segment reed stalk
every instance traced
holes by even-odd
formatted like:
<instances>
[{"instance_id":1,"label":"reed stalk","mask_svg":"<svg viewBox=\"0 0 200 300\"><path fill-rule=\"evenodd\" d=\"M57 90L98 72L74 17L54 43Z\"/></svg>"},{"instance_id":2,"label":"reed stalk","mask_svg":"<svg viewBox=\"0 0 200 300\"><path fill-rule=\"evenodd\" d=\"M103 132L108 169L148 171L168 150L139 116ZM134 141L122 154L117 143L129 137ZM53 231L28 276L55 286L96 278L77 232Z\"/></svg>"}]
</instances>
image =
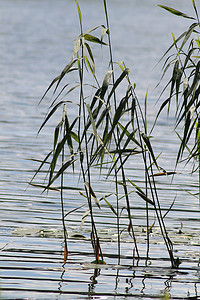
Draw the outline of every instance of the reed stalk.
<instances>
[{"instance_id":1,"label":"reed stalk","mask_svg":"<svg viewBox=\"0 0 200 300\"><path fill-rule=\"evenodd\" d=\"M139 247L135 233L133 197L129 194L129 187L134 188L134 192L143 200L146 210L146 223L147 237L146 256L149 260L150 243L149 206L151 205L155 211L157 219L171 262L172 267L177 267L173 254L173 245L168 236L154 178L153 168L160 170L148 136L147 117L147 93L145 99L145 106L144 113L136 94L135 88L129 77L129 70L124 63L114 64L107 0L103 1L106 26L97 26L84 32L81 11L77 0L75 0L79 17L80 29L80 34L75 40L72 58L61 72L51 83L41 99L42 102L48 92L54 87L52 101L49 112L39 130L40 131L57 111L64 106L62 121L55 127L53 148L41 163L36 174L45 166L49 164L47 185L43 186L45 190L54 189L53 185L60 176L60 190L62 219L66 259L68 254L67 241L67 233L65 221L66 212L63 187L65 173L68 168L79 170L81 182L84 186L88 209L88 213L82 218L81 226L87 214L90 214L91 234L91 244L93 248L96 263L104 263L100 240L98 234L95 211L94 206L99 209L99 216L101 206L93 189L92 190L94 169L98 164L100 175L103 166L109 163L110 167L107 168L107 179L114 175L114 184L115 204L109 203L106 195L102 197L115 215L118 239L117 243L118 263L120 265L121 253L121 235L120 212L124 211L120 204L120 199L125 199L127 215L127 230L133 240L134 250L136 257L140 259ZM101 86L96 76L93 50L90 46L91 43L108 47L109 55L108 69ZM145 183L144 190L135 184L133 180L127 179L126 163L136 155L144 165L144 179ZM91 83L93 94L90 101L87 93L85 75L87 71L97 85L96 89ZM61 83L72 72L77 72L78 83L69 89L69 82L60 87ZM63 92L66 97L74 91L78 91L78 103L75 104L68 100L62 100ZM70 123L71 118L65 104L78 106L78 112ZM123 98L118 97L117 90L126 79L127 85ZM93 34L101 27L101 39ZM121 73L116 77L115 64ZM102 40L105 34L108 39L108 44ZM61 168L57 161L61 156ZM78 210L75 208L66 215ZM124 115L129 116L124 120ZM119 194L121 190L123 195Z\"/></svg>"}]
</instances>

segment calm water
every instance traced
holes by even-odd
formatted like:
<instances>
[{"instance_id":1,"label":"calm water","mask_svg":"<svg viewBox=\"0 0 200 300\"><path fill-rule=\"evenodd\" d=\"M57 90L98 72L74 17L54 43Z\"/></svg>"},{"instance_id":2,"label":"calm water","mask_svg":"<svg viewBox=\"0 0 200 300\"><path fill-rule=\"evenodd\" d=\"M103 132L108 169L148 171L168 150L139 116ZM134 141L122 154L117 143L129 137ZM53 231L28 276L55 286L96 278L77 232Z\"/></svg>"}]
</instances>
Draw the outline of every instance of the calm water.
<instances>
[{"instance_id":1,"label":"calm water","mask_svg":"<svg viewBox=\"0 0 200 300\"><path fill-rule=\"evenodd\" d=\"M38 165L29 159L33 158L42 159L51 148L53 127L56 123L50 124L37 138L37 131L42 122L48 107L48 102L37 106L39 100L49 83L60 71L70 59L74 39L79 34L78 19L75 3L71 0L0 0L0 81L1 85L0 94L1 109L0 114L0 244L1 253L0 276L0 299L126 299L126 297L148 299L157 298L166 288L176 300L188 297L200 295L199 239L199 213L198 200L184 191L197 192L196 177L191 177L187 168L179 170L183 173L176 176L172 186L169 178L158 179L161 204L166 210L176 196L176 202L166 221L177 254L183 261L178 272L171 270L165 247L156 226L151 238L151 265L146 267L142 259L136 267L131 267L133 246L130 238L125 232L123 236L121 265L117 266L117 238L114 218L110 210L103 204L101 217L97 218L98 228L107 265L98 270L90 263L93 259L89 237L90 225L87 220L80 232L80 223L85 207L68 217L67 222L69 234L69 260L63 269L62 238L62 229L60 219L60 202L58 193L41 194L39 190L27 186ZM154 88L160 77L161 65L154 68L171 41L171 31L177 34L184 30L189 21L174 17L157 7L157 4L172 5L170 1L140 0L128 0L124 1L112 0L109 4L109 10L113 44L114 60L119 62L123 59L131 70L132 81L137 83L137 94L142 100L149 87L149 119L151 124L155 113L154 103L160 93ZM159 121L155 133L154 146L157 154L162 153L160 163L163 167L173 170L177 142L173 129L173 117L167 119L164 114ZM105 22L101 1L80 0L85 30ZM137 205L133 202L134 214L134 223L141 253L145 256L145 234L141 232L145 222L143 216L144 204L141 200ZM77 191L71 189L74 182L73 174L66 174L68 189L65 195L67 211L83 204L83 200ZM126 172L136 183L142 180L143 173L139 164L133 160ZM191 15L191 0L173 0L173 6ZM99 182L97 175L93 186L99 194L109 192L110 182ZM103 78L108 66L105 62L106 55L104 51L98 54L102 60L97 71L98 75ZM183 222L183 235L177 234ZM126 218L122 219L122 224L126 225ZM83 235L78 239L76 233ZM43 179L43 175L37 179Z\"/></svg>"}]
</instances>

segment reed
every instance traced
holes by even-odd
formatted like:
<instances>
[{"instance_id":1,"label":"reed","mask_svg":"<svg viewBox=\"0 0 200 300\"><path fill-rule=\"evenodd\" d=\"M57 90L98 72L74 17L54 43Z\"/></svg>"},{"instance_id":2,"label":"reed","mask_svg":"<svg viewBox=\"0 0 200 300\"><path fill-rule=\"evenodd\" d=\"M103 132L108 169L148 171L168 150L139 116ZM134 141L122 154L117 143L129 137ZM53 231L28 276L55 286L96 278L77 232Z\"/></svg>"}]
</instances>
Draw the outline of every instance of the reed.
<instances>
[{"instance_id":1,"label":"reed","mask_svg":"<svg viewBox=\"0 0 200 300\"><path fill-rule=\"evenodd\" d=\"M41 163L33 179L43 168L47 167L48 178L45 185L38 185L46 190L55 189L60 191L63 230L65 247L65 257L64 262L66 262L68 249L67 244L67 233L66 216L78 209L75 204L73 211L67 211L64 202L64 178L66 170L70 170L72 174L74 170L80 173L80 181L84 190L82 194L87 200L87 208L80 225L83 225L85 218L90 215L91 233L91 243L94 253L95 263L105 263L97 228L96 216L101 214L101 204L100 200L104 200L115 216L118 236L118 264L120 263L121 251L121 215L124 209L127 213L127 229L133 241L133 259L140 260L140 251L134 227L134 210L132 206L133 199L137 194L144 203L146 210L146 227L147 237L146 258L149 259L150 237L150 230L151 226L149 218L149 207L153 208L168 252L172 267L178 267L173 251L173 245L168 235L154 177L156 173L163 172L154 153L152 143L148 135L147 118L147 93L145 98L143 111L141 102L136 95L136 85L131 83L130 72L124 63L114 63L107 1L103 0L106 25L97 26L88 30L84 31L81 10L77 1L75 0L77 8L80 26L80 34L75 40L72 57L60 73L50 84L41 99L41 102L52 89L52 100L46 117L39 130L39 133L56 112L61 110L61 119L54 131L53 149L48 154ZM106 167L106 179L114 178L114 191L98 200L97 194L93 187L93 176L96 172L97 166L100 174ZM96 75L95 57L91 44L107 48L109 54L108 67L101 85ZM145 187L139 186L127 176L126 165L135 158L143 163ZM76 79L76 85L69 81L72 74ZM125 199L126 207L120 207L121 198ZM115 197L115 204L109 202L109 196ZM70 108L77 112L74 118L70 113ZM55 188L54 184L60 179L60 187ZM74 101L68 100L69 96L73 97ZM98 209L98 215L94 209ZM91 81L88 84L88 77ZM88 87L91 88L88 94Z\"/></svg>"},{"instance_id":2,"label":"reed","mask_svg":"<svg viewBox=\"0 0 200 300\"><path fill-rule=\"evenodd\" d=\"M161 79L162 80L167 72L170 72L170 79L164 88L162 93L169 90L169 94L168 96L161 105L158 113L158 117L163 108L167 108L168 114L173 104L175 107L175 116L176 120L175 129L180 140L179 150L178 151L176 160L176 164L183 162L187 163L193 160L192 172L199 172L199 180L198 185L200 188L199 147L199 111L200 101L199 103L200 87L199 83L200 77L200 39L199 41L200 33L199 28L200 24L198 11L196 1L192 0L191 2L195 16L190 16L176 9L167 6L159 5L160 7L177 16L191 20L191 24L186 31L176 38L172 32L172 38L173 42L161 58L164 59L163 72ZM198 190L199 196L199 204L200 202L200 194ZM182 131L178 134L178 129Z\"/></svg>"}]
</instances>

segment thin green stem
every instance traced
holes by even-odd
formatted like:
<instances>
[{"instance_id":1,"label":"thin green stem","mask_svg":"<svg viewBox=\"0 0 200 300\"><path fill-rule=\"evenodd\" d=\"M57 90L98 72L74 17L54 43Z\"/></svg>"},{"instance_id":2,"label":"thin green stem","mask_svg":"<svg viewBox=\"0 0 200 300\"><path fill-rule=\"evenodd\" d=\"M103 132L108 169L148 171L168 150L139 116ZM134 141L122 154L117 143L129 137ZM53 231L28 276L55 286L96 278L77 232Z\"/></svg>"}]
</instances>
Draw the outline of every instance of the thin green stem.
<instances>
[{"instance_id":1,"label":"thin green stem","mask_svg":"<svg viewBox=\"0 0 200 300\"><path fill-rule=\"evenodd\" d=\"M198 174L199 178L199 208L200 206L200 116L198 116L198 120L197 131L197 146L198 150L197 148L198 156L198 166L199 170Z\"/></svg>"},{"instance_id":2,"label":"thin green stem","mask_svg":"<svg viewBox=\"0 0 200 300\"><path fill-rule=\"evenodd\" d=\"M67 232L65 222L65 218L64 201L63 187L64 181L64 173L61 174L61 180L60 178L61 184L60 194L61 206L62 223L63 227L64 242L65 246L65 250L68 254L67 239ZM65 149L63 145L62 154L62 164L64 164L64 155ZM66 130L64 126L63 133L63 139L65 135L66 134Z\"/></svg>"},{"instance_id":3,"label":"thin green stem","mask_svg":"<svg viewBox=\"0 0 200 300\"><path fill-rule=\"evenodd\" d=\"M129 220L129 228L131 229L131 233L133 238L134 243L136 252L139 259L139 253L136 240L135 235L133 228L131 212L130 207L128 192L126 184L126 178L124 168L123 166L121 154L119 152L119 156L121 167L121 171L123 184L124 192L126 200L128 216ZM109 33L108 36L109 44L110 62L112 73L112 79L113 87L115 82L114 73L114 68L112 50L112 46L111 39L109 22L108 15L108 11L107 7L106 0L103 0L104 6L105 15L106 19L106 25ZM119 129L117 126L117 139L114 133L115 144L117 145L117 150L121 149L120 148L120 143L116 142L119 141ZM116 111L117 105L116 94L115 90L113 94L114 100L114 105ZM115 173L115 179L117 183L117 173ZM119 223L117 223L118 229L119 227ZM121 242L117 243L120 244L120 243Z\"/></svg>"}]
</instances>

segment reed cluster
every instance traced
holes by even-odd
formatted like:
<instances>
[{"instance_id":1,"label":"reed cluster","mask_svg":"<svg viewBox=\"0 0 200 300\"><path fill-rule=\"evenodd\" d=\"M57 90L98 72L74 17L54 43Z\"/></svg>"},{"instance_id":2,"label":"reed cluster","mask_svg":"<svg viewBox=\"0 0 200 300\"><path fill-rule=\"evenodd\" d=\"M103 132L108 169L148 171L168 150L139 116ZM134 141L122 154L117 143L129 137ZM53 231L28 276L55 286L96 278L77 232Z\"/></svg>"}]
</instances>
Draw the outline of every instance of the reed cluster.
<instances>
[{"instance_id":1,"label":"reed cluster","mask_svg":"<svg viewBox=\"0 0 200 300\"><path fill-rule=\"evenodd\" d=\"M71 170L72 177L75 170L79 172L84 191L80 193L87 201L87 208L82 220L82 225L86 217L90 216L91 230L91 242L96 263L104 263L104 258L95 218L94 207L99 209L101 215L101 199L110 208L115 217L118 236L118 263L120 263L121 251L121 231L120 222L121 210L119 202L121 198L125 198L125 209L127 213L127 230L132 239L135 259L140 259L140 252L134 228L134 212L131 208L132 197L137 194L144 202L146 223L146 258L149 258L151 224L149 218L149 210L153 209L173 268L178 268L179 262L174 256L173 244L168 235L164 219L165 215L160 204L158 191L155 180L155 176L175 174L176 172L168 172L159 165L159 160L155 155L150 137L151 129L148 128L147 111L147 95L142 104L136 93L136 85L131 82L129 71L124 62L114 63L107 1L103 0L103 5L105 16L105 24L85 31L83 25L82 14L77 0L75 0L78 12L80 27L80 35L75 39L72 56L67 64L61 72L51 83L41 99L41 102L52 89L52 101L45 119L39 130L39 133L54 114L60 110L61 118L54 131L53 147L41 163L33 179L43 168L47 168L48 177L45 185L32 184L41 187L45 190L54 189L55 182L60 181L60 185L57 189L60 193L64 242L64 261L66 261L68 253L66 216L78 209L75 204L73 211L67 211L64 202L64 179L66 170ZM175 99L177 108L176 113L176 126L184 122L183 137L180 136L180 146L177 156L177 164L182 158L185 150L190 151L187 159L200 158L199 151L199 106L198 99L200 90L199 83L199 52L200 44L198 32L199 28L199 20L195 1L191 0L197 17L190 17L179 11L165 6L161 7L176 15L190 19L195 22L177 40L173 35L173 43L163 56L163 60L172 48L176 53L166 58L163 69L163 76L173 66L172 76L164 90L169 90L169 97L162 103L155 121L155 123L160 113L166 106L170 110L171 100ZM114 178L114 191L98 199L97 194L93 187L93 175L98 167L99 173L106 169L106 179ZM93 44L108 49L108 66L103 80L97 77ZM138 159L142 163L144 172L144 183L140 186L127 176L126 166L130 160ZM195 142L193 148L189 149L187 145L194 130L196 130ZM71 75L76 79L74 85L70 80ZM108 200L112 195L112 203ZM184 51L186 44L190 45ZM69 100L72 94L74 100ZM194 33L196 38L191 38ZM89 84L87 78L91 78ZM75 113L71 114L72 109ZM167 212L171 209L172 204Z\"/></svg>"}]
</instances>

